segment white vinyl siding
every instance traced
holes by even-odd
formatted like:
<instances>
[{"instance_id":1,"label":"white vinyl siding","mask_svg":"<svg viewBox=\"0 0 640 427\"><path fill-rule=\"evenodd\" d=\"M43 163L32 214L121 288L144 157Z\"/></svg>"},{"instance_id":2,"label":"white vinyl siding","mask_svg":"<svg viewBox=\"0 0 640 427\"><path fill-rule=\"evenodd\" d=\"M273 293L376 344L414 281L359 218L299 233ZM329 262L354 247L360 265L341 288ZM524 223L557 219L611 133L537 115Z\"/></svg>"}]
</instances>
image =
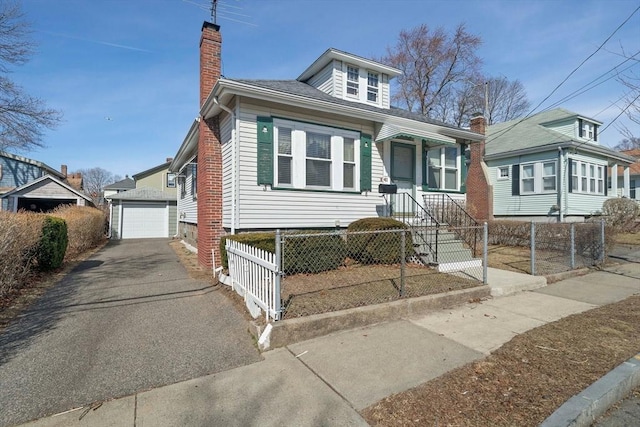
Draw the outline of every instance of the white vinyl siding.
<instances>
[{"instance_id":1,"label":"white vinyl siding","mask_svg":"<svg viewBox=\"0 0 640 427\"><path fill-rule=\"evenodd\" d=\"M333 61L332 61L320 71L309 79L307 82L310 85L330 95L334 95L333 74Z\"/></svg>"},{"instance_id":2,"label":"white vinyl siding","mask_svg":"<svg viewBox=\"0 0 640 427\"><path fill-rule=\"evenodd\" d=\"M372 135L374 131L369 122L347 121L342 117L324 113L320 113L309 116L297 110L287 108L283 106L252 101L252 104L243 102L240 109L238 134L240 146L237 178L239 182L239 197L242 202L242 208L237 211L238 221L237 230L258 229L321 227L335 227L337 222L343 227L360 218L376 216L384 202L377 193L377 189L367 194L317 191L275 190L257 185L257 169L256 120L257 116L287 117L287 121L309 122L337 129L347 129ZM376 144L372 149L372 183L379 183L384 172L381 157ZM274 119L274 145L276 145L276 126L278 119ZM342 171L342 162L340 162L334 169ZM341 144L339 158L344 157ZM359 176L355 184L359 187Z\"/></svg>"},{"instance_id":3,"label":"white vinyl siding","mask_svg":"<svg viewBox=\"0 0 640 427\"><path fill-rule=\"evenodd\" d=\"M232 131L233 129L232 116L225 113L220 124L220 132L222 156L222 173L223 187L222 192L223 218L227 218L229 222L223 222L223 227L231 228L231 211L232 189L232 164L233 156Z\"/></svg>"},{"instance_id":4,"label":"white vinyl siding","mask_svg":"<svg viewBox=\"0 0 640 427\"><path fill-rule=\"evenodd\" d=\"M183 166L178 175L183 176L178 180L177 209L177 215L180 222L197 223L197 198L194 189L194 177L193 173L197 170L197 158L193 158Z\"/></svg>"}]
</instances>

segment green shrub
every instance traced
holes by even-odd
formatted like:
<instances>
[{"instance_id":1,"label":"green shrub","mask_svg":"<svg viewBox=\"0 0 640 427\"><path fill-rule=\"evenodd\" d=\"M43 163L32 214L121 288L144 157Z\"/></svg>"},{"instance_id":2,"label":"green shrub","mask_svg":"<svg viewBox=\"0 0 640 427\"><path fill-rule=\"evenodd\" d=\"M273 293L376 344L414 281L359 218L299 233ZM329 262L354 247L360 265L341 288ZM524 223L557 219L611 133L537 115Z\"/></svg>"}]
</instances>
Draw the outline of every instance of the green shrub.
<instances>
[{"instance_id":1,"label":"green shrub","mask_svg":"<svg viewBox=\"0 0 640 427\"><path fill-rule=\"evenodd\" d=\"M49 216L47 216L44 221L42 229L42 235L37 247L36 254L37 263L40 270L45 271L56 269L62 265L64 258L68 242L67 229L66 223L63 219Z\"/></svg>"},{"instance_id":2,"label":"green shrub","mask_svg":"<svg viewBox=\"0 0 640 427\"><path fill-rule=\"evenodd\" d=\"M401 233L395 232L374 233L375 231L407 229L409 227L404 223L391 218L382 218L374 217L372 218L364 218L351 223L348 228L347 245L348 253L349 257L363 264L393 264L401 261ZM413 255L414 251L411 234L408 231L405 235L405 257Z\"/></svg>"},{"instance_id":3,"label":"green shrub","mask_svg":"<svg viewBox=\"0 0 640 427\"><path fill-rule=\"evenodd\" d=\"M220 246L219 246L221 257L221 261L224 268L228 269L228 255L226 249L226 241L229 239L261 249L275 254L275 233L271 232L258 232L256 233L245 233L223 236L220 240Z\"/></svg>"},{"instance_id":4,"label":"green shrub","mask_svg":"<svg viewBox=\"0 0 640 427\"><path fill-rule=\"evenodd\" d=\"M344 241L339 235L329 235L319 231L304 231L305 237L296 237L294 233L283 238L285 243L282 253L282 268L286 274L311 273L311 274L334 269L341 265L346 256L346 249ZM268 252L275 253L275 232L261 232L259 233L243 233L235 235L222 236L220 243L221 262L224 268L228 268L228 255L226 249L226 241L230 239ZM317 234L317 236L308 236L311 234Z\"/></svg>"},{"instance_id":5,"label":"green shrub","mask_svg":"<svg viewBox=\"0 0 640 427\"><path fill-rule=\"evenodd\" d=\"M282 255L283 263L283 269L286 274L299 274L304 273L315 274L324 271L335 270L342 264L346 257L347 252L345 243L341 235L337 234L331 234L321 231L309 231L304 233L304 237L298 237L294 235L290 235L286 237Z\"/></svg>"}]
</instances>

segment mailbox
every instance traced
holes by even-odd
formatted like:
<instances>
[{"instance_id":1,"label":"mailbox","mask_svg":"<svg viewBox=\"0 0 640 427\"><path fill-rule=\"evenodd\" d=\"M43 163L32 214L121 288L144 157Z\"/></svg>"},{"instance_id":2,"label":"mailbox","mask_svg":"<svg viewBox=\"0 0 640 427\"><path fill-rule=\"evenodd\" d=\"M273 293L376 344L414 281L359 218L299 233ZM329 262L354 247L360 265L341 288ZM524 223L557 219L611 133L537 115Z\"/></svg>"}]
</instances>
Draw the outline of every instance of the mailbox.
<instances>
[{"instance_id":1,"label":"mailbox","mask_svg":"<svg viewBox=\"0 0 640 427\"><path fill-rule=\"evenodd\" d=\"M379 193L386 194L396 194L397 192L397 185L395 184L379 184Z\"/></svg>"}]
</instances>

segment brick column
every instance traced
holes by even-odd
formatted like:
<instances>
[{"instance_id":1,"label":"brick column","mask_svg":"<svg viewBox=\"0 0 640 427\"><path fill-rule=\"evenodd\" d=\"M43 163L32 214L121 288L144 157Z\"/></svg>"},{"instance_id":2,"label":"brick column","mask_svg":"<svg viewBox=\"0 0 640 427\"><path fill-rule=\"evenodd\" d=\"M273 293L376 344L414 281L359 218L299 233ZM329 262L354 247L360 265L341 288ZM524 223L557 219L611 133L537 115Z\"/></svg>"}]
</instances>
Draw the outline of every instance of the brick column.
<instances>
[{"instance_id":1,"label":"brick column","mask_svg":"<svg viewBox=\"0 0 640 427\"><path fill-rule=\"evenodd\" d=\"M487 168L484 162L485 146L485 141L480 141L470 143L470 162L469 169L467 173L467 205L469 206L470 212L477 220L489 220L493 219L493 193L488 174ZM476 115L471 120L471 131L485 135L486 121L482 115Z\"/></svg>"},{"instance_id":2,"label":"brick column","mask_svg":"<svg viewBox=\"0 0 640 427\"><path fill-rule=\"evenodd\" d=\"M198 235L197 242L199 264L208 268L220 266L219 244L221 236L225 234L222 224L222 154L221 149L218 116L209 118L201 118L199 126L197 169ZM205 21L202 28L202 34L200 42L200 107L204 104L221 75L221 45L222 41L219 26ZM215 249L215 265L213 265L211 253Z\"/></svg>"}]
</instances>

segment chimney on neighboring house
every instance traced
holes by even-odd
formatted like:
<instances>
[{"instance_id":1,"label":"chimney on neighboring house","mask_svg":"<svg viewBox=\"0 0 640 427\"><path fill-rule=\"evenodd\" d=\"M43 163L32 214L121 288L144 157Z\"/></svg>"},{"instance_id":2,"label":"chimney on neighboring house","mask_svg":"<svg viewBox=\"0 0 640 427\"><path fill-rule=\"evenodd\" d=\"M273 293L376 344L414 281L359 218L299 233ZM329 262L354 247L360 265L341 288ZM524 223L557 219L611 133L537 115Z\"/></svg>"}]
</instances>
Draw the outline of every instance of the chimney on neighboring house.
<instances>
[{"instance_id":1,"label":"chimney on neighboring house","mask_svg":"<svg viewBox=\"0 0 640 427\"><path fill-rule=\"evenodd\" d=\"M470 143L470 163L467 175L467 203L473 216L479 220L493 220L493 190L490 181L487 167L484 161L485 149L485 140L477 142ZM486 121L482 114L477 113L472 118L470 122L470 131L485 135Z\"/></svg>"},{"instance_id":2,"label":"chimney on neighboring house","mask_svg":"<svg viewBox=\"0 0 640 427\"><path fill-rule=\"evenodd\" d=\"M214 268L221 265L219 246L220 239L225 233L222 223L222 156L219 129L219 120L217 116L209 118L201 118L199 125L199 134L197 158L197 177L198 219L197 234L198 258L201 265ZM222 40L219 26L209 22L203 22L200 44L200 108L204 103L221 76L221 50ZM215 249L215 259L212 265L212 249Z\"/></svg>"},{"instance_id":3,"label":"chimney on neighboring house","mask_svg":"<svg viewBox=\"0 0 640 427\"><path fill-rule=\"evenodd\" d=\"M66 179L68 174L67 173L68 170L67 165L63 165L65 164L61 165L61 173L64 177Z\"/></svg>"}]
</instances>

